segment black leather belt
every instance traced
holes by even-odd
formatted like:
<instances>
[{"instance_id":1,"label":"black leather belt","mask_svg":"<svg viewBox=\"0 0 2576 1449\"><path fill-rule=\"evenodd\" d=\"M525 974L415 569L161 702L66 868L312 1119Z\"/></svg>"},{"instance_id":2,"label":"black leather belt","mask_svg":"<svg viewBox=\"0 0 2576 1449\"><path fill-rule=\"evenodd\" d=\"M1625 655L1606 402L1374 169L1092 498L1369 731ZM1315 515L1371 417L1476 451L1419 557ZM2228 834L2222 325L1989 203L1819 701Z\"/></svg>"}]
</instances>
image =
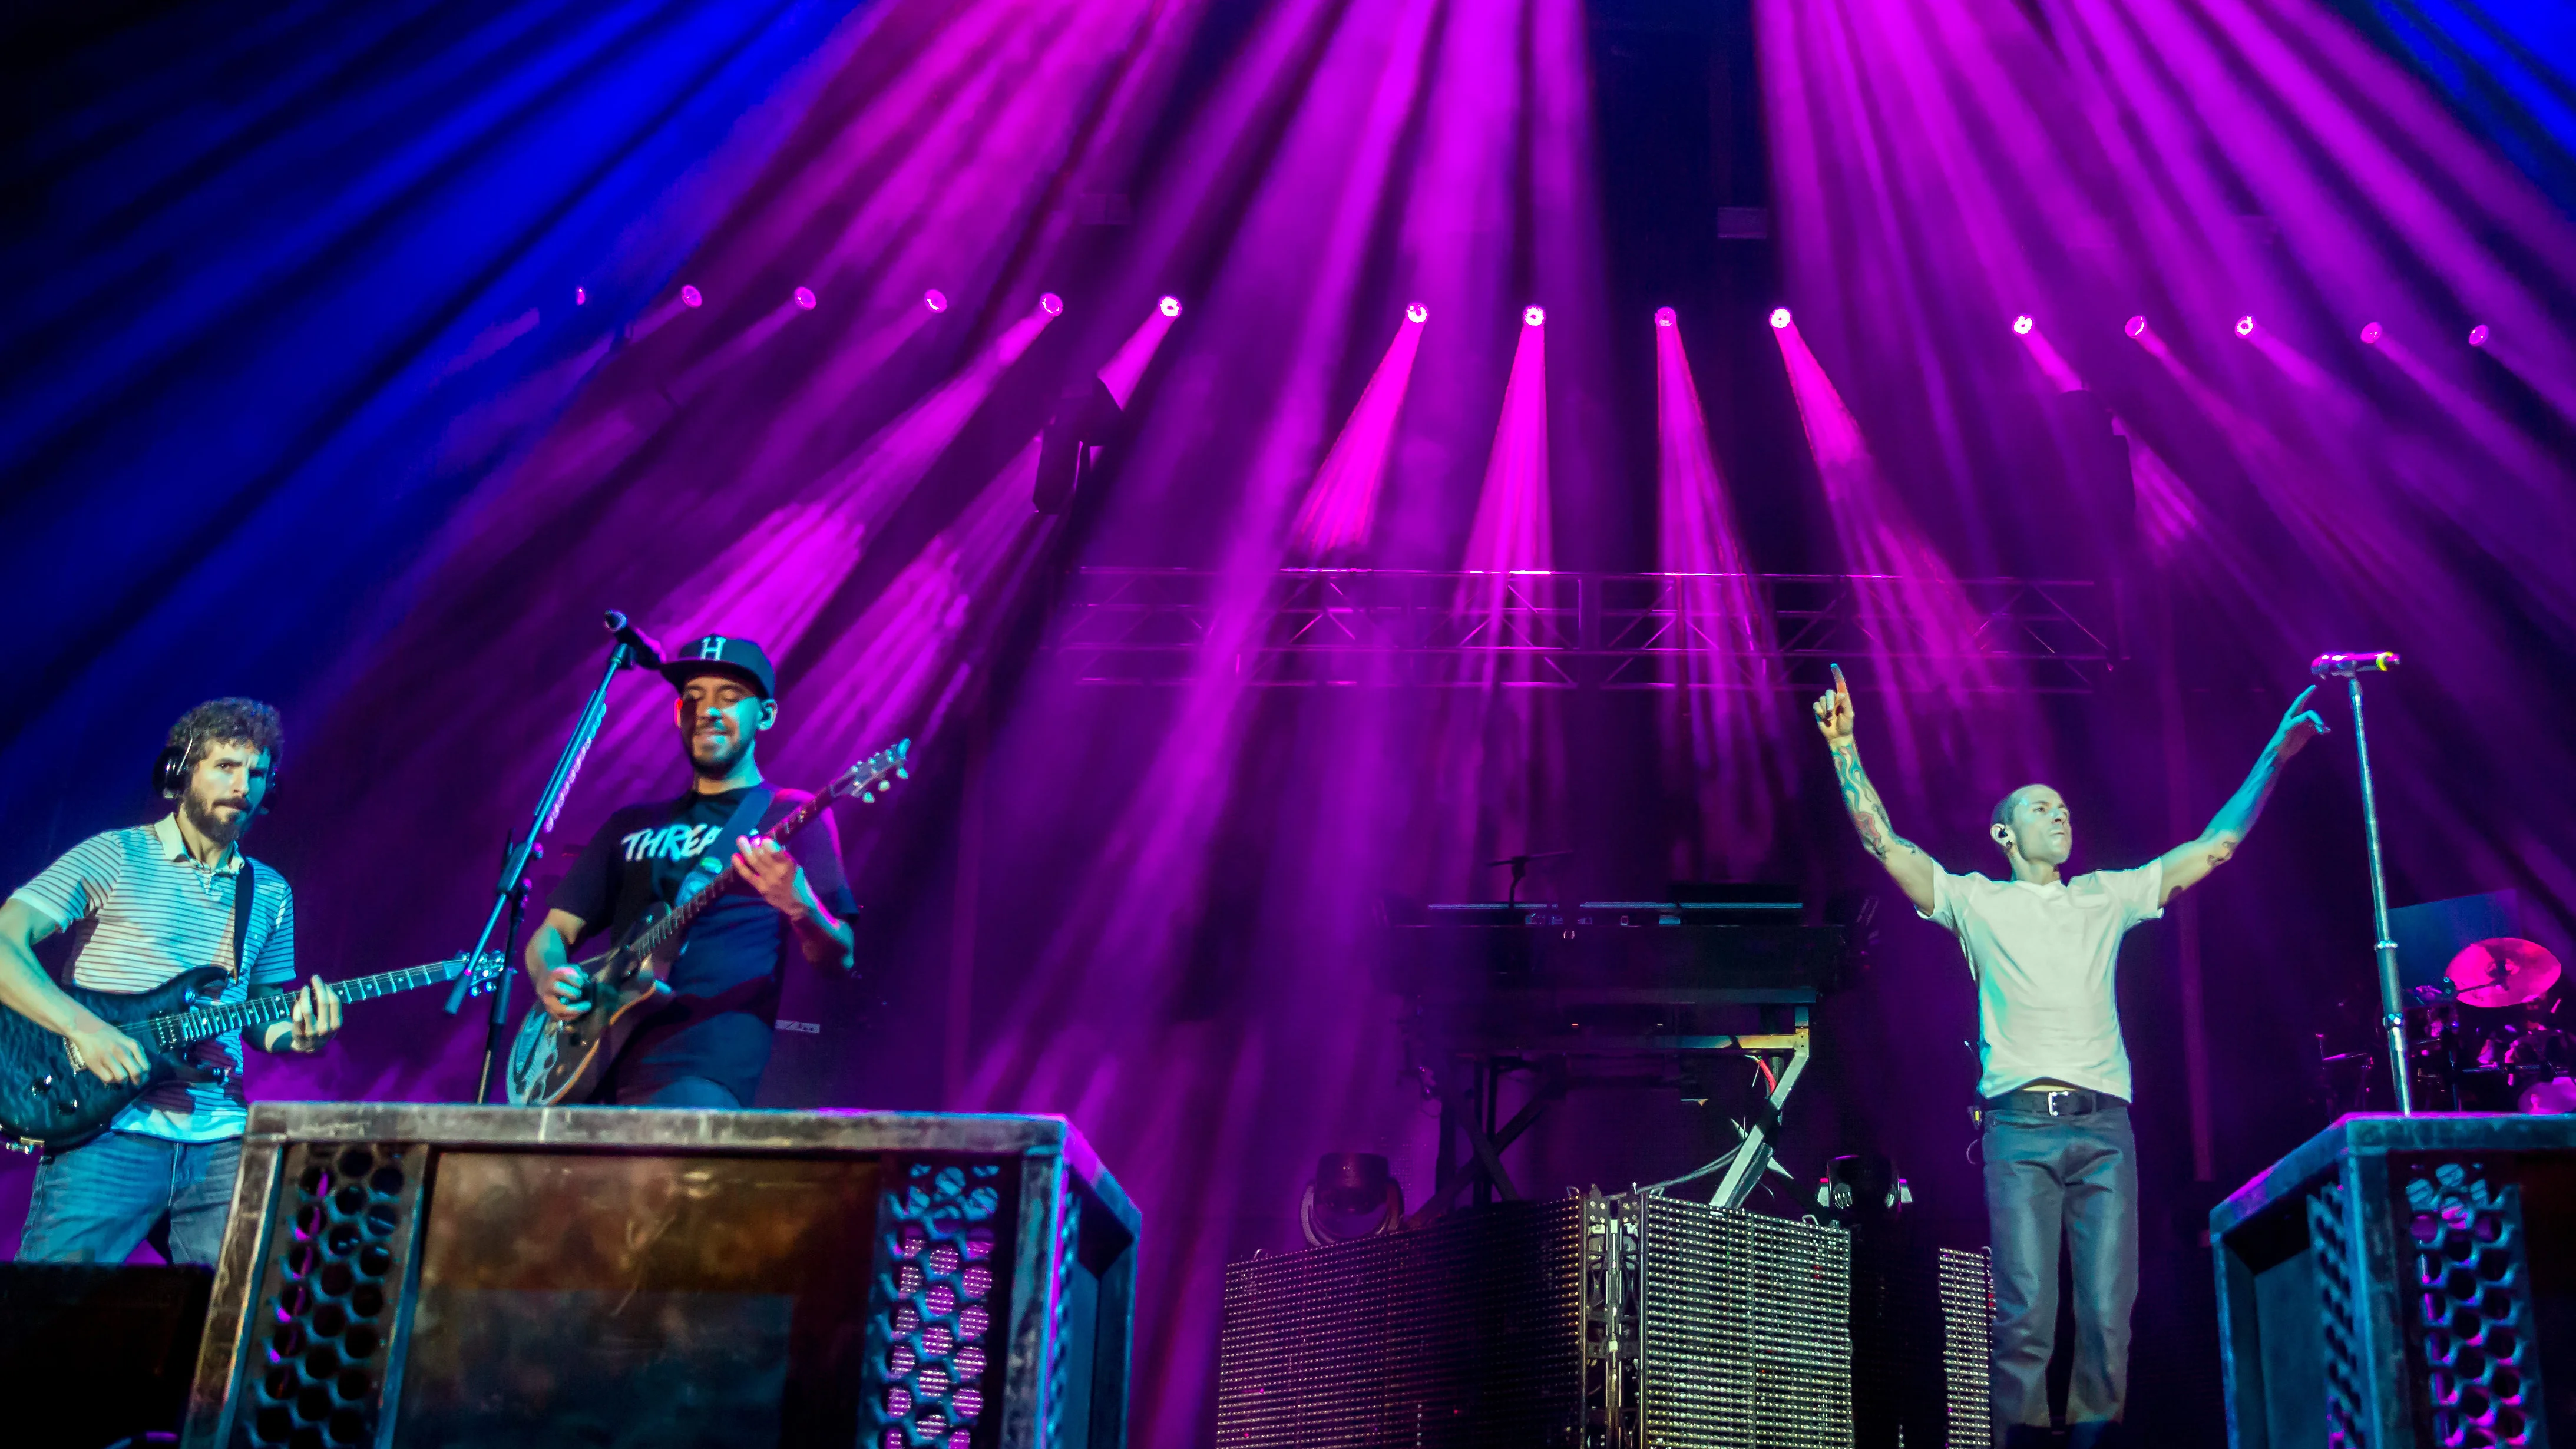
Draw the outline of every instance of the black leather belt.
<instances>
[{"instance_id":1,"label":"black leather belt","mask_svg":"<svg viewBox=\"0 0 2576 1449\"><path fill-rule=\"evenodd\" d=\"M2052 1117L2068 1117L2089 1115L2109 1105L2125 1105L2118 1098L2089 1090L2088 1089L2026 1089L1986 1100L1988 1111L2017 1111Z\"/></svg>"}]
</instances>

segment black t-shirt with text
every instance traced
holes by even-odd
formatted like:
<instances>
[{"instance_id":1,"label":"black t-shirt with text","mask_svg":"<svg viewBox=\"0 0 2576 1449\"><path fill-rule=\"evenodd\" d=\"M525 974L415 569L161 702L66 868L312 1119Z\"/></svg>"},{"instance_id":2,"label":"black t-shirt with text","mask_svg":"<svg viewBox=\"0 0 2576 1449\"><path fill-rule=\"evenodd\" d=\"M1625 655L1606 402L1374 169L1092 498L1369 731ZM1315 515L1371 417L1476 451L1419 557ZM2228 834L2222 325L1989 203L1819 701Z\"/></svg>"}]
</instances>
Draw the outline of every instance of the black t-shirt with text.
<instances>
[{"instance_id":1,"label":"black t-shirt with text","mask_svg":"<svg viewBox=\"0 0 2576 1449\"><path fill-rule=\"evenodd\" d=\"M692 923L667 980L675 995L641 1021L612 1070L611 1079L630 1088L657 1086L685 1076L712 1079L750 1106L770 1052L784 969L804 956L786 919L737 878L729 877L722 896ZM620 940L651 903L673 904L686 875L716 840L748 788L625 807L609 816L549 898L549 905L585 921L584 943ZM858 909L842 865L834 822L828 809L783 845L803 868L814 897L835 916L847 920ZM779 788L759 824L765 831L812 797L804 792Z\"/></svg>"}]
</instances>

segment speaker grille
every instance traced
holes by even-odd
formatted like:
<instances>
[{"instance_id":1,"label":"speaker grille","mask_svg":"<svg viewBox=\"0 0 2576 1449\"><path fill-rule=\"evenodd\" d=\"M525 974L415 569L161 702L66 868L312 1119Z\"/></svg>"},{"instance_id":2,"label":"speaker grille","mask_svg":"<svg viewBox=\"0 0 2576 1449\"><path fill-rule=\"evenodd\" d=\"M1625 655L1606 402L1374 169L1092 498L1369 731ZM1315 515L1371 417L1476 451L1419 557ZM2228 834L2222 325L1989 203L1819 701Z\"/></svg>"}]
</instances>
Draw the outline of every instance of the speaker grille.
<instances>
[{"instance_id":1,"label":"speaker grille","mask_svg":"<svg viewBox=\"0 0 2576 1449\"><path fill-rule=\"evenodd\" d=\"M867 1424L865 1442L879 1449L969 1449L992 1385L996 1268L1007 1270L1003 1190L1018 1187L999 1162L890 1160L880 1203L878 1263L870 1336L882 1339L874 1369L883 1378L863 1410Z\"/></svg>"},{"instance_id":2,"label":"speaker grille","mask_svg":"<svg viewBox=\"0 0 2576 1449\"><path fill-rule=\"evenodd\" d=\"M1505 1204L1450 1220L1427 1232L1371 1239L1231 1265L1227 1272L1224 1337L1219 1369L1218 1444L1235 1449L1352 1449L1396 1445L1467 1449L1579 1444L1581 1417L1581 1199L1544 1204Z\"/></svg>"},{"instance_id":3,"label":"speaker grille","mask_svg":"<svg viewBox=\"0 0 2576 1449\"><path fill-rule=\"evenodd\" d=\"M308 1449L376 1442L391 1343L395 1332L427 1156L427 1147L394 1143L298 1144L287 1154L280 1229L268 1242L258 1301L269 1306L244 1344L254 1356L243 1364L248 1410L236 1420L235 1445Z\"/></svg>"},{"instance_id":4,"label":"speaker grille","mask_svg":"<svg viewBox=\"0 0 2576 1449\"><path fill-rule=\"evenodd\" d=\"M1989 1449L1993 1442L1990 1369L1994 1311L1990 1254L1985 1250L1970 1250L1938 1249L1940 1303L1943 1326L1943 1371L1946 1384L1950 1449Z\"/></svg>"},{"instance_id":5,"label":"speaker grille","mask_svg":"<svg viewBox=\"0 0 2576 1449\"><path fill-rule=\"evenodd\" d=\"M1567 1199L1547 1204L1507 1204L1457 1215L1426 1231L1235 1263L1228 1269L1218 1408L1218 1443L1226 1449L1472 1449L1476 1446L1654 1446L1658 1449L1846 1449L1852 1442L1849 1239L1842 1231L1667 1199Z\"/></svg>"},{"instance_id":6,"label":"speaker grille","mask_svg":"<svg viewBox=\"0 0 2576 1449\"><path fill-rule=\"evenodd\" d=\"M1765 1449L1839 1449L1852 1443L1849 1238L1840 1231L1658 1197L1647 1202L1644 1242L1648 1359L1644 1388L1648 1444L1690 1449L1761 1445Z\"/></svg>"}]
</instances>

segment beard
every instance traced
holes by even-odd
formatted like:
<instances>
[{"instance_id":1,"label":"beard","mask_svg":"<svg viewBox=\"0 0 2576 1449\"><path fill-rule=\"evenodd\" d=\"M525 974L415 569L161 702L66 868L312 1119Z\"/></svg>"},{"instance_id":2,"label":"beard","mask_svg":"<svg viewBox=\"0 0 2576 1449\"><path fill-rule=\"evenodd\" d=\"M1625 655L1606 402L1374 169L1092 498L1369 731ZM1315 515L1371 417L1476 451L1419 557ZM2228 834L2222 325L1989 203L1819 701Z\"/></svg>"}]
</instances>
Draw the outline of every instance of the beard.
<instances>
[{"instance_id":1,"label":"beard","mask_svg":"<svg viewBox=\"0 0 2576 1449\"><path fill-rule=\"evenodd\" d=\"M752 748L751 736L736 732L708 754L701 754L692 741L683 743L694 773L703 778L720 779L732 773Z\"/></svg>"},{"instance_id":2,"label":"beard","mask_svg":"<svg viewBox=\"0 0 2576 1449\"><path fill-rule=\"evenodd\" d=\"M219 812L218 806L224 802L204 799L192 794L183 800L182 809L190 825L201 835L220 844L232 844L247 829L252 816L247 810L228 818Z\"/></svg>"}]
</instances>

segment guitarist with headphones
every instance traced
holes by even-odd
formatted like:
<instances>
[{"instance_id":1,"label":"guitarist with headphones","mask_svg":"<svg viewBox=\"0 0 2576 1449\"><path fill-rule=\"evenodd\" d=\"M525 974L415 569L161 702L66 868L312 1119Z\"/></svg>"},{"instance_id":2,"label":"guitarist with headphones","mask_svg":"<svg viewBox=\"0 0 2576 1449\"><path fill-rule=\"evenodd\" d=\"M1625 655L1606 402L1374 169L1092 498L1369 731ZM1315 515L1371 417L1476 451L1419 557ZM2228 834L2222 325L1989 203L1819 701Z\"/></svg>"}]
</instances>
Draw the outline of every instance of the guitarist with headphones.
<instances>
[{"instance_id":1,"label":"guitarist with headphones","mask_svg":"<svg viewBox=\"0 0 2576 1449\"><path fill-rule=\"evenodd\" d=\"M609 1064L592 1103L730 1109L751 1105L768 1059L785 970L794 956L847 973L854 966L853 899L829 812L816 815L794 854L764 834L814 797L766 784L756 761L757 740L778 721L774 668L759 644L740 638L709 635L674 650L660 669L678 691L674 723L693 776L686 794L618 809L600 828L549 899L547 915L528 943L524 959L542 1008L559 1021L571 1021L589 1006L597 984L569 960L571 947L601 930L621 939L648 910L677 904L693 875L724 894L690 925L660 1004L633 1008L643 1018Z\"/></svg>"},{"instance_id":2,"label":"guitarist with headphones","mask_svg":"<svg viewBox=\"0 0 2576 1449\"><path fill-rule=\"evenodd\" d=\"M270 797L282 731L277 711L255 700L225 697L193 708L174 725L154 771L156 788L177 807L154 825L111 831L83 840L0 905L0 1002L69 1043L73 1061L105 1083L122 1086L145 1080L151 1067L140 1045L57 987L32 954L35 942L67 930L75 940L70 971L75 985L111 992L144 992L196 967L224 967L223 1003L283 993L295 980L292 899L283 877L240 853L237 841ZM49 1149L37 1175L17 1259L27 1262L121 1262L147 1236L171 1263L211 1266L220 1247L247 1121L241 1078L243 1038L270 1052L315 1053L341 1025L341 999L317 977L295 995L290 1019L197 1042L188 1059L206 1079L158 1081L115 1117L108 1131L71 1146Z\"/></svg>"}]
</instances>

